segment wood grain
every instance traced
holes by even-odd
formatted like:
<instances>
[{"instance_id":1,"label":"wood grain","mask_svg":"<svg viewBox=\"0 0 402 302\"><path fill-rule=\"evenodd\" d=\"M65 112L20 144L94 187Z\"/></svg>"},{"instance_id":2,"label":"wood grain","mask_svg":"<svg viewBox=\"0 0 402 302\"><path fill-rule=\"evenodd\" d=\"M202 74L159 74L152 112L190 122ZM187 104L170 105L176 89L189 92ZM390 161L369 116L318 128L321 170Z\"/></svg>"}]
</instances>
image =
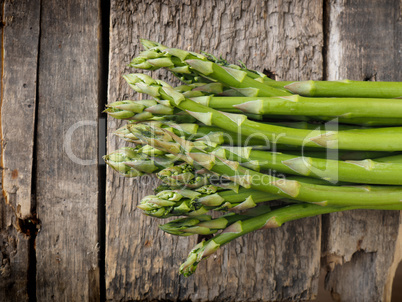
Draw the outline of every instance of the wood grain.
<instances>
[{"instance_id":1,"label":"wood grain","mask_svg":"<svg viewBox=\"0 0 402 302\"><path fill-rule=\"evenodd\" d=\"M163 234L157 228L158 220L143 216L135 207L143 195L151 194L155 183L154 179L147 177L135 180L123 179L109 169L107 179L106 224L106 294L109 301L147 300L246 301L311 300L317 293L321 241L320 217L305 220L301 223L290 223L277 230L259 231L233 242L221 250L216 256L201 264L196 275L186 279L178 276L178 268L195 242L195 238L177 238ZM317 1L194 1L135 1L113 0L111 9L109 87L108 102L130 98L138 98L120 76L129 71L126 66L133 57L140 52L139 38L152 39L170 46L198 51L202 50L222 56L233 62L240 59L253 69L268 70L276 74L277 79L322 79L322 3ZM108 152L124 145L110 134L121 124L109 119L108 126ZM155 76L173 82L172 78L158 71Z\"/></svg>"},{"instance_id":2,"label":"wood grain","mask_svg":"<svg viewBox=\"0 0 402 302\"><path fill-rule=\"evenodd\" d=\"M40 1L0 1L2 26L1 53L1 123L0 128L1 144L2 191L5 198L0 198L0 301L28 301L29 243L29 234L24 234L21 225L24 219L28 220L32 214L32 200L31 196L34 142L34 135L38 49L40 14Z\"/></svg>"},{"instance_id":3,"label":"wood grain","mask_svg":"<svg viewBox=\"0 0 402 302\"><path fill-rule=\"evenodd\" d=\"M37 301L99 301L98 232L98 111L100 48L100 26L99 1L63 1L51 0L42 2L41 33L39 60L39 90L36 185L37 189L37 209L39 218L42 222L42 227L37 237L36 247L37 263Z\"/></svg>"},{"instance_id":4,"label":"wood grain","mask_svg":"<svg viewBox=\"0 0 402 302\"><path fill-rule=\"evenodd\" d=\"M6 200L13 208L18 218L25 219L31 215L31 192L34 134L36 91L36 80L38 53L40 10L40 1L20 1L14 2L6 1L4 5L3 54L2 94L1 115L1 135L3 143L2 161L3 173L3 194ZM11 199L16 203L11 204ZM12 199L9 195L15 195Z\"/></svg>"},{"instance_id":5,"label":"wood grain","mask_svg":"<svg viewBox=\"0 0 402 302\"><path fill-rule=\"evenodd\" d=\"M28 237L24 234L18 231L18 220L13 210L9 205L5 203L3 196L0 196L0 301L11 301L19 302L28 301L28 283L29 249L29 244Z\"/></svg>"},{"instance_id":6,"label":"wood grain","mask_svg":"<svg viewBox=\"0 0 402 302\"><path fill-rule=\"evenodd\" d=\"M401 219L400 212L385 212L355 211L352 212L332 214L324 218L323 239L324 237L323 252L327 258L326 262L331 270L326 277L326 289L332 293L336 301L390 301L393 275L400 260L401 237ZM352 1L328 1L329 31L329 38L327 59L329 80L341 79L391 81L402 81L402 24L401 1L354 0Z\"/></svg>"}]
</instances>

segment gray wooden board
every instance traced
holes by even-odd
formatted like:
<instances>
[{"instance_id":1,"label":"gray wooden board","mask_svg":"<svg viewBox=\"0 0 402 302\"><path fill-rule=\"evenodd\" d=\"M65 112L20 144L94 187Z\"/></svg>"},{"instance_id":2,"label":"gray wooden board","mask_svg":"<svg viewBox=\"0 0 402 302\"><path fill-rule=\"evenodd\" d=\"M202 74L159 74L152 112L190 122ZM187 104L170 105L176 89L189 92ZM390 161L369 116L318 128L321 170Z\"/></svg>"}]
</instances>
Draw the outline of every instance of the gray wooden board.
<instances>
[{"instance_id":1,"label":"gray wooden board","mask_svg":"<svg viewBox=\"0 0 402 302\"><path fill-rule=\"evenodd\" d=\"M2 80L3 90L1 109L2 137L4 146L2 155L3 173L3 191L7 202L11 199L10 195L15 194L14 198L15 204L11 205L19 218L28 218L31 213L31 191L34 133L36 93L36 78L38 54L40 1L20 1L14 2L6 1L4 7L4 22L3 51L4 57L3 76Z\"/></svg>"},{"instance_id":2,"label":"gray wooden board","mask_svg":"<svg viewBox=\"0 0 402 302\"><path fill-rule=\"evenodd\" d=\"M98 232L98 140L97 134L100 63L100 22L99 1L62 1L42 1L41 34L39 60L39 76L37 152L37 164L36 175L38 216L42 223L36 244L37 266L37 301L99 301Z\"/></svg>"},{"instance_id":3,"label":"gray wooden board","mask_svg":"<svg viewBox=\"0 0 402 302\"><path fill-rule=\"evenodd\" d=\"M156 184L152 178L147 177L134 180L120 177L114 172L108 169L106 201L106 294L109 301L150 300L166 299L171 300L218 301L224 300L237 301L311 300L317 292L320 256L321 233L319 217L288 224L279 229L256 232L229 244L208 260L200 264L196 274L186 279L178 275L179 266L195 243L195 238L178 238L163 234L157 228L159 220L144 216L136 207L141 197L152 193L152 189ZM260 70L267 69L275 73L278 79L322 79L322 47L323 43L322 26L322 3L317 1L241 1L234 3L230 1L171 1L167 3L160 1L132 1L112 0L111 7L109 84L108 102L139 97L128 86L120 76L131 71L127 66L131 59L140 52L139 37L154 40L170 46L198 51L203 50L224 57L233 62L241 60L252 68ZM125 145L111 134L121 123L109 119L108 126L108 152ZM174 80L163 72L157 72L152 75L170 81Z\"/></svg>"},{"instance_id":4,"label":"gray wooden board","mask_svg":"<svg viewBox=\"0 0 402 302\"><path fill-rule=\"evenodd\" d=\"M17 222L17 218L14 211L9 205L5 203L3 196L0 196L0 301L13 301L17 302L28 301L27 282L29 250L28 237L24 234L18 231Z\"/></svg>"},{"instance_id":5,"label":"gray wooden board","mask_svg":"<svg viewBox=\"0 0 402 302\"><path fill-rule=\"evenodd\" d=\"M393 276L398 263L401 259L400 251L402 236L400 228L401 221L400 212L371 211L355 211L351 212L331 214L324 219L323 238L323 255L327 257L328 268L333 269L326 277L326 287L338 301L389 301ZM402 81L402 27L401 2L392 0L382 1L374 1L352 0L354 1L329 1L328 6L328 17L329 33L327 61L329 80L343 79L389 81Z\"/></svg>"},{"instance_id":6,"label":"gray wooden board","mask_svg":"<svg viewBox=\"0 0 402 302\"><path fill-rule=\"evenodd\" d=\"M33 159L36 90L36 79L38 52L40 9L40 1L22 1L1 1L2 29L1 92L1 145L2 188L5 199L0 198L0 301L28 301L28 295L27 288L29 260L28 248L29 244L27 235L21 232L19 221L23 219L29 219L31 215L31 190Z\"/></svg>"}]
</instances>

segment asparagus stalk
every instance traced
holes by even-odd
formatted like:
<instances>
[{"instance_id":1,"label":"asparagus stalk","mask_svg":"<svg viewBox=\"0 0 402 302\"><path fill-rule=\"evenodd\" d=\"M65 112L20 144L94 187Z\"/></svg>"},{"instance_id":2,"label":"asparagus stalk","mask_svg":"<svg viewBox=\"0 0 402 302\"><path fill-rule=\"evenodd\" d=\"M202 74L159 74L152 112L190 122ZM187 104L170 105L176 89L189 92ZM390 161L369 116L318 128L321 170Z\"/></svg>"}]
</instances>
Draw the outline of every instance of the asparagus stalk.
<instances>
[{"instance_id":1,"label":"asparagus stalk","mask_svg":"<svg viewBox=\"0 0 402 302\"><path fill-rule=\"evenodd\" d=\"M272 210L266 205L262 205L257 207L250 210L246 211L241 214L231 213L226 214L214 219L209 215L203 215L192 217L180 218L158 226L164 232L174 235L181 236L190 236L195 234L202 235L207 235L214 234L219 231L224 229L236 222L267 213Z\"/></svg>"},{"instance_id":2,"label":"asparagus stalk","mask_svg":"<svg viewBox=\"0 0 402 302\"><path fill-rule=\"evenodd\" d=\"M223 67L225 67L246 72L247 76L266 85L282 90L285 90L284 86L292 83L295 81L276 81L271 79L264 74L258 71L247 68L244 63L241 62L240 65L237 65L229 63L224 59L222 57L218 58L208 53L203 52L203 55L199 54L193 53L196 57L205 59L209 61L217 64ZM191 73L187 73L188 71L186 68L183 74L180 72L180 68L177 68L174 72L175 75L185 83L198 83L201 79L197 74ZM154 48L157 53L163 50L169 48L156 42L146 41L144 48L147 50ZM135 67L135 63L136 59L134 59L134 64L131 66ZM150 60L154 58L151 54ZM149 66L149 68L154 68L153 66ZM152 45L153 47L148 47Z\"/></svg>"},{"instance_id":3,"label":"asparagus stalk","mask_svg":"<svg viewBox=\"0 0 402 302\"><path fill-rule=\"evenodd\" d=\"M401 187L395 186L363 186L335 187L324 185L309 184L301 181L294 180L282 179L269 175L260 173L243 167L237 162L225 160L211 153L206 153L190 142L184 140L171 133L169 135L180 144L181 148L169 146L169 151L175 154L185 152L187 158L191 158L193 161L211 171L221 175L226 178L242 186L292 199L319 204L323 206L360 206L364 205L377 206L397 204L402 200L402 191ZM163 144L159 144L156 148L164 148Z\"/></svg>"},{"instance_id":4,"label":"asparagus stalk","mask_svg":"<svg viewBox=\"0 0 402 302\"><path fill-rule=\"evenodd\" d=\"M124 149L117 150L109 154L104 156L103 158L107 165L109 165L112 169L116 171L120 174L126 177L137 177L143 175L143 173L137 169L125 163L132 160L132 158L137 158L138 156L137 152L132 148L122 148Z\"/></svg>"},{"instance_id":5,"label":"asparagus stalk","mask_svg":"<svg viewBox=\"0 0 402 302\"><path fill-rule=\"evenodd\" d=\"M378 184L400 185L402 181L402 165L396 161L402 156L399 155L373 161L369 159L343 161L331 160L312 157L273 152L254 150L250 148L224 147L213 151L228 159L236 160L245 166L255 170L267 170L271 172L277 172L321 178L333 182L342 181L346 182ZM163 157L166 153L149 145L145 145L140 148L127 148L117 151L105 157L108 164L124 176L135 177L143 174L139 172L151 173L159 170L158 176L165 183L171 185L194 188L208 183L211 173L196 173L195 168L185 164L173 166L175 158ZM152 159L146 156L157 156ZM160 169L169 165L167 169Z\"/></svg>"},{"instance_id":6,"label":"asparagus stalk","mask_svg":"<svg viewBox=\"0 0 402 302\"><path fill-rule=\"evenodd\" d=\"M373 127L388 126L401 126L402 124L402 119L400 118L357 118L339 117L338 120L339 123L351 124L352 125L357 125ZM328 117L322 116L318 119L324 121L329 121L333 120L333 117Z\"/></svg>"},{"instance_id":7,"label":"asparagus stalk","mask_svg":"<svg viewBox=\"0 0 402 302\"><path fill-rule=\"evenodd\" d=\"M375 159L377 162L388 163L402 163L402 156L401 154L398 154L394 155L386 156Z\"/></svg>"},{"instance_id":8,"label":"asparagus stalk","mask_svg":"<svg viewBox=\"0 0 402 302\"><path fill-rule=\"evenodd\" d=\"M262 120L273 121L277 120L296 121L301 121L317 123L332 123L334 122L349 125L353 125L370 127L389 126L402 126L402 119L398 118L352 118L348 117L320 116L308 117L310 116L290 115L264 115Z\"/></svg>"},{"instance_id":9,"label":"asparagus stalk","mask_svg":"<svg viewBox=\"0 0 402 302\"><path fill-rule=\"evenodd\" d=\"M339 159L343 161L352 160L359 160L372 159L376 161L380 158L395 155L395 153L382 151L382 152L359 151L350 151L334 150L334 152ZM302 154L307 157L321 158L325 159L332 158L332 152L326 153L328 152L314 151L304 151ZM289 150L285 153L292 155L299 155L300 157L301 152Z\"/></svg>"},{"instance_id":10,"label":"asparagus stalk","mask_svg":"<svg viewBox=\"0 0 402 302\"><path fill-rule=\"evenodd\" d=\"M155 129L165 129L170 131L179 136L185 137L187 140L208 142L233 146L250 146L257 149L271 150L275 151L280 150L280 151L289 150L300 151L300 147L278 144L273 144L265 140L261 139L257 136L253 137L248 137L213 126L206 126L193 123L174 123L167 121L147 121L145 122L128 124L118 129L115 134L125 140L139 144L145 144L138 137L144 127L150 126ZM307 147L302 150L317 150L317 148L309 148Z\"/></svg>"},{"instance_id":11,"label":"asparagus stalk","mask_svg":"<svg viewBox=\"0 0 402 302\"><path fill-rule=\"evenodd\" d=\"M205 79L211 79L230 87L235 88L244 95L253 96L267 96L292 95L284 90L277 89L264 84L250 77L246 71L222 66L214 62L209 61L208 58L202 55L173 48L167 49L155 49L153 54L151 49L147 50L145 55L142 53L137 57L133 59L129 66L142 69L155 70L161 68L166 68L174 73L188 74L191 78L199 76Z\"/></svg>"},{"instance_id":12,"label":"asparagus stalk","mask_svg":"<svg viewBox=\"0 0 402 302\"><path fill-rule=\"evenodd\" d=\"M160 171L168 167L173 166L174 161L164 156L160 156L156 155L150 157L141 151L145 149L138 148L124 147L104 156L105 162L113 169L122 175L126 177L136 177L141 176L145 174L150 174L155 172ZM154 153L160 153L155 151L154 151Z\"/></svg>"},{"instance_id":13,"label":"asparagus stalk","mask_svg":"<svg viewBox=\"0 0 402 302\"><path fill-rule=\"evenodd\" d=\"M129 100L124 100L111 103L106 105L107 109L103 111L112 117L119 119L145 120L147 120L154 117L154 115L169 115L174 114L174 107L167 106L160 104L153 100L139 100L135 101Z\"/></svg>"},{"instance_id":14,"label":"asparagus stalk","mask_svg":"<svg viewBox=\"0 0 402 302\"><path fill-rule=\"evenodd\" d=\"M265 170L272 172L276 172L321 178L328 181L335 182L339 181L357 183L396 185L402 185L402 165L399 163L383 163L374 161L370 159L358 160L341 161L334 159L329 159L317 158L300 155L294 155L277 152L254 150L250 147L242 147L220 146L221 142L219 142L215 145L201 145L199 141L197 147L202 149L206 152L219 155L220 158L237 162L244 166L256 171ZM180 145L183 141L177 141L177 136L167 131L165 127L160 130L165 134L159 136L159 144L163 143L173 145L176 138L176 145L173 150L180 150ZM189 172L186 168L184 172L178 172L179 167L174 167L176 178L179 174L181 179L193 180L195 184L202 183L203 177L186 179L186 175L193 175L193 171ZM154 129L151 126L143 131L143 135L155 136L158 134L153 134ZM186 146L190 146L191 142L185 142ZM170 173L169 169L160 173Z\"/></svg>"},{"instance_id":15,"label":"asparagus stalk","mask_svg":"<svg viewBox=\"0 0 402 302\"><path fill-rule=\"evenodd\" d=\"M139 121L164 120L174 121L184 123L188 122L189 123L197 121L193 117L173 107L167 106L166 105L157 103L155 100L139 100L135 101L129 100L125 100L123 101L119 101L108 104L107 109L103 111L110 116L117 119Z\"/></svg>"},{"instance_id":16,"label":"asparagus stalk","mask_svg":"<svg viewBox=\"0 0 402 302\"><path fill-rule=\"evenodd\" d=\"M292 145L317 147L335 149L370 151L402 151L402 127L381 128L371 129L357 129L337 131L308 130L288 128L260 123L248 120L246 116L237 114L231 114L218 111L197 103L187 98L173 90L169 85L163 82L154 80L148 76L141 74L131 74L124 77L133 89L139 92L147 93L154 97L158 97L169 101L175 106L186 111L202 122L207 125L214 125L231 132L237 132L250 137L254 137L259 136L267 141Z\"/></svg>"},{"instance_id":17,"label":"asparagus stalk","mask_svg":"<svg viewBox=\"0 0 402 302\"><path fill-rule=\"evenodd\" d=\"M402 191L401 187L393 186L381 187L383 186L358 186L348 187L344 186L338 187L310 184L295 180L279 179L270 175L263 174L243 167L236 162L228 161L220 159L214 155L203 153L195 153L191 152L189 155L193 160L214 172L218 173L231 180L243 186L273 194L276 194L284 197L322 205L323 206L351 206L374 205L376 206L398 204L402 198Z\"/></svg>"},{"instance_id":18,"label":"asparagus stalk","mask_svg":"<svg viewBox=\"0 0 402 302\"><path fill-rule=\"evenodd\" d=\"M193 274L196 270L198 264L204 259L210 256L218 250L222 246L241 236L256 230L262 229L279 227L286 222L308 217L335 212L357 209L372 209L395 210L402 210L402 205L386 206L379 208L367 206L357 207L322 207L318 205L308 204L295 204L278 208L264 214L244 220L240 220L231 225L223 231L223 233L219 234L207 241L203 241L196 245L190 252L187 259L180 267L180 273L187 277Z\"/></svg>"},{"instance_id":19,"label":"asparagus stalk","mask_svg":"<svg viewBox=\"0 0 402 302\"><path fill-rule=\"evenodd\" d=\"M127 100L107 104L107 109L103 111L110 116L117 119L140 121L161 120L161 119L182 122L196 122L194 118L182 111L163 104L159 104L154 100L139 100L137 101ZM401 119L397 118L355 118L344 116L338 117L339 122L367 126L398 125L402 125ZM209 102L210 96L205 96L201 97L193 97L190 99L215 109L220 109L226 112L241 113L242 111L232 106L241 106L246 105L243 103L237 104L241 100L254 99L256 98L248 98L236 100L235 102L218 102L220 98L212 98L213 102ZM301 116L295 115L273 115L275 112L270 113L270 115L251 113L252 109L250 112L244 112L250 119L261 120L265 117L271 120L274 119L296 119ZM319 115L314 117L320 121L330 121L337 117L326 117ZM191 93L199 92L194 89ZM309 118L302 117L302 119L309 120ZM394 102L396 100L386 100ZM184 93L183 95L192 95ZM225 99L233 99L231 98L222 98Z\"/></svg>"},{"instance_id":20,"label":"asparagus stalk","mask_svg":"<svg viewBox=\"0 0 402 302\"><path fill-rule=\"evenodd\" d=\"M296 82L286 85L285 88L296 94L313 97L347 97L370 98L398 98L402 97L402 82L383 82L361 81L342 80L340 81L308 81Z\"/></svg>"},{"instance_id":21,"label":"asparagus stalk","mask_svg":"<svg viewBox=\"0 0 402 302\"><path fill-rule=\"evenodd\" d=\"M399 118L402 116L402 101L394 99L366 98L322 98L304 97L297 95L292 96L272 97L226 97L204 96L193 98L191 99L212 108L225 111L225 110L235 108L239 109L246 113L251 113L265 115L290 115L325 116L330 112L333 117L347 117L349 118L362 117Z\"/></svg>"},{"instance_id":22,"label":"asparagus stalk","mask_svg":"<svg viewBox=\"0 0 402 302\"><path fill-rule=\"evenodd\" d=\"M247 159L237 157L235 158L241 162L251 163L254 167L258 165L261 170L272 170L285 173L320 178L333 182L342 181L356 183L395 185L402 185L402 164L393 162L381 162L369 159L361 160L354 160L342 161L331 159L325 159L303 156L297 156L276 152L276 153L264 151L252 150L251 149Z\"/></svg>"},{"instance_id":23,"label":"asparagus stalk","mask_svg":"<svg viewBox=\"0 0 402 302\"><path fill-rule=\"evenodd\" d=\"M188 190L184 189L178 190L168 190L162 191L154 195L150 195L143 198L137 207L142 210L146 215L161 218L168 218L174 216L195 216L202 215L211 210L219 211L231 209L234 210L242 210L254 207L259 203L274 200L280 199L279 196L255 190L240 188L237 192L230 190L218 191L212 194L203 194L194 190Z\"/></svg>"},{"instance_id":24,"label":"asparagus stalk","mask_svg":"<svg viewBox=\"0 0 402 302\"><path fill-rule=\"evenodd\" d=\"M262 145L266 142L260 140L257 138L252 138L249 140L245 137L240 137L234 133L226 132L217 127L205 126L194 124L178 124L167 122L151 121L137 124L130 124L129 127L131 128L132 132L128 129L128 125L125 125L114 132L114 134L127 141L139 144L143 144L145 143L134 134L138 134L139 130L136 129L137 125L141 127L145 124L153 127L154 128L167 128L175 134L179 136L184 137L188 140L210 140L218 143L223 140L223 145L252 147L255 150L271 150L274 152L280 151L281 152L286 151L286 153L293 155L300 155L302 151L303 156L321 158L327 159L330 154L332 157L332 152L320 151L316 149L310 150L306 148L302 150L296 149L292 147L282 145L266 146ZM356 160L373 159L393 155L392 152L349 151L333 150L335 151L340 160ZM159 155L164 154L165 153L148 145L144 145L142 152L154 152L157 150Z\"/></svg>"},{"instance_id":25,"label":"asparagus stalk","mask_svg":"<svg viewBox=\"0 0 402 302\"><path fill-rule=\"evenodd\" d=\"M229 67L234 69L239 70L246 72L249 77L253 79L257 79L261 82L274 83L274 81L269 78L264 74L255 70L250 69L246 67L242 61L240 65L231 64L221 57L218 58L211 54L203 52L203 54L199 54L192 52L196 57L202 58L215 63L221 66ZM153 48L157 53L161 52L163 50L169 48L159 43L147 40L141 40L142 45L144 46L145 50L149 50ZM180 69L177 69L174 74L180 78L182 77L184 82L193 83L198 83L199 79L196 74L192 79L191 74L183 73L180 72ZM150 55L150 59L154 59L154 55L145 54L145 58ZM283 83L281 86L279 83L278 87L283 88L285 84ZM133 61L135 62L138 60L134 59ZM291 81L287 83L292 83Z\"/></svg>"}]
</instances>

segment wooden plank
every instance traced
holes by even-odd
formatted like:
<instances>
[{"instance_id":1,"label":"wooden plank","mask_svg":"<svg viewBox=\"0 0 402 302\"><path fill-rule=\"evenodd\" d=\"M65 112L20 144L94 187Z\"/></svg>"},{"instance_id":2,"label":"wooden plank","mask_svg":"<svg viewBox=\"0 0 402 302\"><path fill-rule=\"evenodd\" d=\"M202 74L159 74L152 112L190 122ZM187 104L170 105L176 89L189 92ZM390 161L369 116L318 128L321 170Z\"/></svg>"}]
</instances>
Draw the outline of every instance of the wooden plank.
<instances>
[{"instance_id":1,"label":"wooden plank","mask_svg":"<svg viewBox=\"0 0 402 302\"><path fill-rule=\"evenodd\" d=\"M3 177L3 193L7 201L13 208L18 218L25 219L31 215L31 190L34 134L36 91L36 80L38 52L40 10L40 1L22 1L14 2L6 1L4 9L4 39L3 75L2 79L3 85L3 92L1 110L1 136L4 146L2 155ZM15 204L10 203L11 199L15 200ZM10 195L15 195L12 199Z\"/></svg>"},{"instance_id":2,"label":"wooden plank","mask_svg":"<svg viewBox=\"0 0 402 302\"><path fill-rule=\"evenodd\" d=\"M122 178L109 169L107 179L106 224L106 298L111 301L152 300L240 301L307 300L313 299L317 292L320 256L320 218L307 219L302 223L290 223L280 229L260 231L240 239L223 248L218 254L199 266L198 272L190 278L183 278L178 275L178 267L195 244L195 238L176 238L162 233L156 228L160 221L143 215L135 207L143 195L151 194L156 181L149 177L134 180ZM111 9L109 85L108 102L130 98L138 98L120 76L128 72L127 63L140 52L139 38L153 39L169 46L197 51L202 50L222 56L233 62L240 59L252 68L261 70L268 69L276 74L279 79L320 79L322 75L322 4L318 1L269 1L265 2L255 1L171 1L169 5L158 1L125 1L113 0ZM111 151L125 145L109 134L107 150ZM108 133L114 131L121 123L109 119ZM175 81L163 72L157 72L160 79Z\"/></svg>"},{"instance_id":3,"label":"wooden plank","mask_svg":"<svg viewBox=\"0 0 402 302\"><path fill-rule=\"evenodd\" d=\"M22 224L32 217L31 190L34 144L34 134L36 91L36 83L40 14L40 1L27 1L1 1L2 38L1 43L1 116L0 135L2 143L1 149L2 189L5 199L0 198L0 301L28 301L29 243L29 236Z\"/></svg>"},{"instance_id":4,"label":"wooden plank","mask_svg":"<svg viewBox=\"0 0 402 302\"><path fill-rule=\"evenodd\" d=\"M100 92L100 20L99 1L86 1L76 0L64 1L50 0L42 2L41 33L39 60L39 94L37 146L37 206L38 216L42 223L42 227L37 237L36 247L37 263L37 301L99 301L98 230L98 125L98 96Z\"/></svg>"},{"instance_id":5,"label":"wooden plank","mask_svg":"<svg viewBox=\"0 0 402 302\"><path fill-rule=\"evenodd\" d=\"M5 203L3 196L0 196L0 301L28 301L28 282L29 250L29 242L27 236L17 230L18 226L17 219L14 211L9 205Z\"/></svg>"},{"instance_id":6,"label":"wooden plank","mask_svg":"<svg viewBox=\"0 0 402 302\"><path fill-rule=\"evenodd\" d=\"M323 239L325 238L323 246L329 268L331 269L326 278L326 287L337 301L390 301L391 295L392 281L397 265L401 259L401 244L402 240L400 212L385 212L356 211L346 213L332 214L324 219ZM401 1L354 0L352 1L330 1L328 6L329 26L328 62L328 80L343 79L390 81L402 81L402 57L401 53L402 45Z\"/></svg>"}]
</instances>

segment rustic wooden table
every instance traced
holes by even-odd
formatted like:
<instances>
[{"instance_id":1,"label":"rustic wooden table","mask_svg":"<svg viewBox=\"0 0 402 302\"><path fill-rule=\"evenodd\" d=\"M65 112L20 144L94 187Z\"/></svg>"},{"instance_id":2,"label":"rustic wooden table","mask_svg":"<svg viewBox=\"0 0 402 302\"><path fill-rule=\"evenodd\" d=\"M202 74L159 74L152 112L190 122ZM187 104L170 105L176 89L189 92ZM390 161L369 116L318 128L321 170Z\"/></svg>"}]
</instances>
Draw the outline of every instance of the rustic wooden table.
<instances>
[{"instance_id":1,"label":"rustic wooden table","mask_svg":"<svg viewBox=\"0 0 402 302\"><path fill-rule=\"evenodd\" d=\"M129 70L126 64L140 51L139 37L148 38L168 45L197 51L204 50L224 57L233 62L241 60L254 69L270 71L279 79L295 80L314 79L344 79L390 81L402 81L402 2L396 0L270 1L190 0L181 1L127 0L96 1L82 0L1 0L1 158L3 198L0 204L0 301L131 301L135 300L258 301L311 300L317 297L320 275L326 274L325 287L337 301L390 301L393 276L402 256L401 212L379 212L357 211L312 218L289 223L279 229L259 231L233 242L200 266L197 274L187 279L177 275L178 267L197 239L168 237L157 230L158 221L142 215L136 208L137 201L146 194L150 194L155 183L152 178L124 179L106 168L99 156L105 153L103 133L113 131L121 123L106 118L102 112L105 103L136 96L120 76ZM108 152L123 145L112 135L107 141ZM171 80L166 73L159 72L160 77Z\"/></svg>"}]
</instances>

